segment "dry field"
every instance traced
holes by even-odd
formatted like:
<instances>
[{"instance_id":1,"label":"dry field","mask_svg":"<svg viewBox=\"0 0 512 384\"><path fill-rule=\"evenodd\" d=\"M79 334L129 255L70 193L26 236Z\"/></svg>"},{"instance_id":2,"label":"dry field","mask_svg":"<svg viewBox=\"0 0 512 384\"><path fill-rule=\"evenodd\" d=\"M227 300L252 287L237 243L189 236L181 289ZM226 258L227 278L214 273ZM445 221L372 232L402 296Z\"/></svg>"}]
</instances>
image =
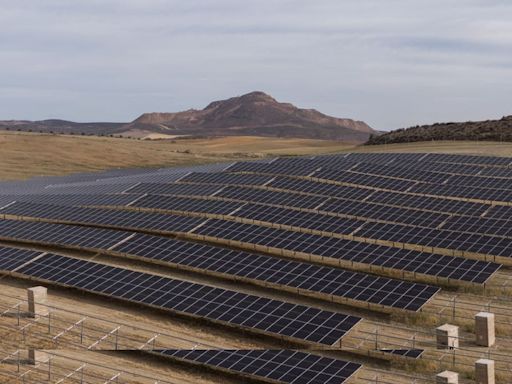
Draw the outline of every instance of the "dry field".
<instances>
[{"instance_id":1,"label":"dry field","mask_svg":"<svg viewBox=\"0 0 512 384\"><path fill-rule=\"evenodd\" d=\"M145 167L168 167L247 159L276 155L314 154L340 151L348 148L346 144L317 140L287 139L249 137L204 139L158 140L154 141L99 137L0 132L0 180L22 179L42 175L62 175L79 172L90 172L116 168Z\"/></svg>"},{"instance_id":2,"label":"dry field","mask_svg":"<svg viewBox=\"0 0 512 384\"><path fill-rule=\"evenodd\" d=\"M341 152L437 152L498 155L508 156L512 155L512 143L474 142L434 142L372 146L356 146L339 142L320 140L288 139L253 137L229 137L210 139L146 140L121 139L117 138L23 133L2 131L0 135L0 180L24 179L35 176L46 175L62 175L79 172L92 172L115 168L146 167L166 167L248 159L279 155L310 155Z\"/></svg>"}]
</instances>

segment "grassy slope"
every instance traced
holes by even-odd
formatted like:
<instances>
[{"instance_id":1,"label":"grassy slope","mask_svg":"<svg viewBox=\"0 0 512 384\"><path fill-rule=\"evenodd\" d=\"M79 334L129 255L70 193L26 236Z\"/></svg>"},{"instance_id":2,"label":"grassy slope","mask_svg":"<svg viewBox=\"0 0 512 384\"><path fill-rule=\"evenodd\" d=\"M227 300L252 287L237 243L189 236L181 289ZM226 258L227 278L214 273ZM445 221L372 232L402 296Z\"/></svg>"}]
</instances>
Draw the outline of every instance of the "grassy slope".
<instances>
[{"instance_id":1,"label":"grassy slope","mask_svg":"<svg viewBox=\"0 0 512 384\"><path fill-rule=\"evenodd\" d=\"M212 139L166 141L139 141L125 139L1 132L0 137L0 180L21 179L37 175L59 175L77 172L97 171L111 168L171 166L235 160L277 155L302 155L353 151L358 152L442 152L512 156L512 143L474 142L430 142L357 147L337 142L314 140L247 137L231 137Z\"/></svg>"},{"instance_id":2,"label":"grassy slope","mask_svg":"<svg viewBox=\"0 0 512 384\"><path fill-rule=\"evenodd\" d=\"M273 155L310 154L339 151L347 148L347 145L328 141L247 137L192 140L162 141L140 141L125 139L93 137L1 132L0 137L0 180L22 179L38 175L59 175L77 172L87 172L113 168L172 166L262 157Z\"/></svg>"}]
</instances>

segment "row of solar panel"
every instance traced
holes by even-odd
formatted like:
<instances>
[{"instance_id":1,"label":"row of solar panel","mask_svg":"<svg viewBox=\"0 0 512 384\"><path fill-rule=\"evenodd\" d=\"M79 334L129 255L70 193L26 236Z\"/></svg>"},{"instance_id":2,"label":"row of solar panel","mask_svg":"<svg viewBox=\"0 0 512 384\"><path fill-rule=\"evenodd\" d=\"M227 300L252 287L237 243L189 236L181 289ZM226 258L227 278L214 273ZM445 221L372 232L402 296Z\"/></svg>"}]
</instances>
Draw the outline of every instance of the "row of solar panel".
<instances>
[{"instance_id":1,"label":"row of solar panel","mask_svg":"<svg viewBox=\"0 0 512 384\"><path fill-rule=\"evenodd\" d=\"M427 247L475 253L485 255L499 256L508 258L512 256L511 242L510 239L496 237L485 235L473 234L440 230L425 228L409 227L397 224L368 223L363 227L356 231L354 235L360 237L382 240L393 242L421 245Z\"/></svg>"},{"instance_id":2,"label":"row of solar panel","mask_svg":"<svg viewBox=\"0 0 512 384\"><path fill-rule=\"evenodd\" d=\"M143 197L143 193L160 193L164 195L191 196L215 196L224 198L270 204L284 205L298 208L315 209L327 202L325 197L330 197L329 204L333 212L364 217L369 214L371 218L381 219L379 212L386 210L385 215L393 221L421 225L421 212L411 212L402 210L408 208L477 217L483 214L490 218L506 219L512 216L512 206L493 206L477 203L443 199L439 198L353 188L320 183L304 180L282 178L273 182L269 186L280 190L274 190L236 186L219 187L206 184L141 184L136 187L142 194L121 194L99 195L93 194L75 195L33 195L5 196L0 198L0 208L16 200L47 204L95 206L142 206L165 209L174 198L154 197ZM403 214L394 215L390 206L398 206ZM362 212L358 213L356 207L360 207Z\"/></svg>"},{"instance_id":3,"label":"row of solar panel","mask_svg":"<svg viewBox=\"0 0 512 384\"><path fill-rule=\"evenodd\" d=\"M431 153L349 153L338 155L320 155L312 157L284 158L276 160L290 163L299 162L305 159L321 164L336 164L343 161L364 162L368 162L382 164L394 164L414 163L414 165L420 165L425 162L432 163L450 164L473 165L483 167L512 167L512 161L507 157L480 156L464 155L458 155Z\"/></svg>"},{"instance_id":4,"label":"row of solar panel","mask_svg":"<svg viewBox=\"0 0 512 384\"><path fill-rule=\"evenodd\" d=\"M267 174L294 176L311 176L315 177L322 171L332 171L336 177L347 177L347 173L354 173L358 174L398 178L415 181L438 184L449 184L465 186L481 186L494 189L511 189L509 177L500 176L501 178L483 174L482 169L476 174L457 174L453 168L449 174L446 164L429 163L425 170L421 165L410 163L385 165L372 163L359 163L347 160L337 163L335 167L318 164L311 160L303 159L301 164L288 164L286 160L265 164L249 162L237 162L225 170L229 172L251 172ZM512 177L512 168L507 170Z\"/></svg>"},{"instance_id":5,"label":"row of solar panel","mask_svg":"<svg viewBox=\"0 0 512 384\"><path fill-rule=\"evenodd\" d=\"M303 262L283 260L267 256L226 249L209 245L192 243L163 237L138 234L129 235L122 231L118 237L112 230L98 230L95 234L99 240L108 239L103 248L90 243L83 243L84 235L90 234L85 228L58 224L51 224L32 222L0 222L2 230L0 238L13 239L20 241L41 241L48 244L66 247L79 247L99 251L131 255L147 260L157 260L166 264L192 268L202 271L207 271L222 277L228 276L232 279L244 278L261 285L269 283L319 294L328 298L336 297L415 311L419 309L434 296L439 289L435 287L368 275L330 267L322 267ZM444 271L455 277L457 273L461 275L469 271L450 271L455 267L468 267L472 270L481 270L480 279L488 277L490 272L489 264L481 262L468 262L462 261L463 265L456 264L446 256L450 265ZM470 272L467 277L473 279ZM63 239L62 234L67 234Z\"/></svg>"},{"instance_id":6,"label":"row of solar panel","mask_svg":"<svg viewBox=\"0 0 512 384\"><path fill-rule=\"evenodd\" d=\"M382 190L386 190L399 192L471 199L475 199L483 201L512 202L512 190L484 188L476 188L471 186L438 184L430 184L407 180L397 179L386 177L353 173L346 171L320 170L313 173L310 180L314 181L343 183L354 186L360 186L364 188L376 188ZM205 183L215 185L240 185L267 186L271 187L280 178L271 175L253 174L219 173L191 173L179 181L183 183L189 182L198 183ZM336 190L336 184L329 188ZM371 190L365 193L370 194ZM281 179L289 179L282 177Z\"/></svg>"},{"instance_id":7,"label":"row of solar panel","mask_svg":"<svg viewBox=\"0 0 512 384\"><path fill-rule=\"evenodd\" d=\"M126 300L212 321L267 333L278 337L282 337L326 345L334 345L362 319L358 317L318 309L208 286L125 269L53 254L43 254L34 258L33 252L29 251L26 255L14 254L7 248L0 248L0 269L9 272L15 272L29 278L50 282L116 298Z\"/></svg>"},{"instance_id":8,"label":"row of solar panel","mask_svg":"<svg viewBox=\"0 0 512 384\"><path fill-rule=\"evenodd\" d=\"M169 232L177 233L182 232L187 232L196 227L206 220L196 217L172 215L158 213L96 208L87 208L68 206L41 204L22 202L17 202L0 210L2 214L14 215L55 220L66 222L89 224L135 230L145 230Z\"/></svg>"},{"instance_id":9,"label":"row of solar panel","mask_svg":"<svg viewBox=\"0 0 512 384\"><path fill-rule=\"evenodd\" d=\"M192 232L199 235L257 245L329 258L385 267L395 269L460 280L484 283L501 266L498 264L440 255L427 252L420 252L370 244L330 237L247 224L222 220L210 219L206 223ZM476 244L482 248L476 248L484 253L487 249L503 254L498 256L510 255L509 242L496 244L493 248L490 243ZM459 244L445 244L437 239L419 237L410 239L425 243L431 247L440 247ZM383 234L377 233L374 238L387 239ZM389 238L393 239L393 232L389 231ZM404 228L414 230L413 226ZM372 233L365 233L368 237Z\"/></svg>"},{"instance_id":10,"label":"row of solar panel","mask_svg":"<svg viewBox=\"0 0 512 384\"><path fill-rule=\"evenodd\" d=\"M305 352L286 350L156 350L149 353L157 354L170 359L211 367L257 379L263 379L278 383L291 384L343 384L361 368L361 364L316 355Z\"/></svg>"},{"instance_id":11,"label":"row of solar panel","mask_svg":"<svg viewBox=\"0 0 512 384\"><path fill-rule=\"evenodd\" d=\"M279 240L280 238L291 239L302 236L303 240L293 245L293 251L332 257L336 259L355 261L361 263L455 279L470 281L477 283L484 283L490 276L490 271L472 260L468 260L435 254L405 252L397 255L398 248L383 247L379 249L385 256L378 257L370 251L369 254L349 251L354 248L367 248L372 245L338 238L301 233L299 226L334 231L340 234L347 234L356 233L360 235L362 224L364 228L375 223L366 223L355 220L326 216L337 220L334 224L322 221L322 218L305 220L304 217L320 215L278 208L270 208L265 206L247 205L232 214L248 219L264 221L271 223L291 224L297 227L296 231L283 230L250 225L251 231L248 236L248 243L259 245L258 241L263 241L265 246L287 249ZM69 222L91 225L98 225L94 219L96 212L101 209L66 207L47 205L38 205L30 203L16 203L0 212L39 218L50 218ZM205 221L201 219L202 226L195 225L194 228L200 227L195 233L203 234L204 228L208 228L219 221ZM222 226L238 228L243 228L242 224L229 221L220 221ZM214 237L230 239L230 233L218 232ZM182 216L166 215L171 219L176 217L176 222L181 223ZM261 230L267 231L265 237L256 235ZM403 242L410 243L416 239L402 238ZM328 244L332 244L337 247L334 254ZM380 238L369 232L366 237L371 238ZM178 225L176 232L182 232L182 225ZM451 231L437 231L436 234L445 234ZM175 230L169 226L166 231L171 232ZM309 236L306 244L305 236ZM112 226L117 224L112 220ZM411 229L418 228L402 226ZM494 270L500 266L494 265ZM192 230L191 226L185 229ZM297 215L302 217L297 220ZM123 228L122 224L117 227ZM21 233L16 236L21 237Z\"/></svg>"},{"instance_id":12,"label":"row of solar panel","mask_svg":"<svg viewBox=\"0 0 512 384\"><path fill-rule=\"evenodd\" d=\"M112 249L113 252L137 256L144 260L156 260L165 264L191 268L212 273L218 276L228 276L235 279L244 278L256 283L268 283L314 293L324 296L330 300L336 297L397 308L417 311L439 291L437 287L368 275L330 267L324 267L302 262L281 259L268 256L238 251L202 244L198 244L167 238L138 234Z\"/></svg>"},{"instance_id":13,"label":"row of solar panel","mask_svg":"<svg viewBox=\"0 0 512 384\"><path fill-rule=\"evenodd\" d=\"M471 187L454 187L443 185L422 184L412 188L406 193L399 193L391 191L376 191L368 189L329 184L318 181L280 177L276 177L273 181L266 183L266 187L290 192L297 192L353 200L375 202L382 204L401 205L407 207L451 213L478 216L490 208L491 204L486 204L448 199L436 197L442 194L446 197L467 198L489 201L512 201L512 191L487 189L483 190ZM165 194L173 194L176 185L187 185L185 184L163 185L161 191ZM211 182L215 177L221 186L225 174L209 174L207 182ZM239 180L234 185L241 185L235 188L243 187L245 178L253 175L238 175L232 174L230 178L238 176ZM137 192L141 193L148 190L146 185L140 185ZM197 196L203 193L199 190L191 194ZM222 196L222 191L216 191L215 196ZM192 185L200 185L202 184L188 184L189 189L193 189ZM423 196L419 194L428 194L432 196ZM493 215L491 210L488 215ZM185 181L191 182L189 178ZM204 181L196 181L200 183ZM417 193L415 195L409 193ZM512 212L512 208L508 209Z\"/></svg>"}]
</instances>

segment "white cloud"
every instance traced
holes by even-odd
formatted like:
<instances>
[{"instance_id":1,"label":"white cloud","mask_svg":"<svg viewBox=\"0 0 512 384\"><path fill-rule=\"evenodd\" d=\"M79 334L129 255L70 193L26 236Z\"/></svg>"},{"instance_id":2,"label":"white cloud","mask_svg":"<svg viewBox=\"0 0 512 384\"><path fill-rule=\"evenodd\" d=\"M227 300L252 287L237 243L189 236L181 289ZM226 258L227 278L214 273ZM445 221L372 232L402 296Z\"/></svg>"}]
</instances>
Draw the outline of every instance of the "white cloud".
<instances>
[{"instance_id":1,"label":"white cloud","mask_svg":"<svg viewBox=\"0 0 512 384\"><path fill-rule=\"evenodd\" d=\"M0 0L0 118L31 118L59 117L80 120L129 120L146 111L169 111L203 106L212 100L239 94L255 89L267 91L279 99L332 114L365 120L377 128L394 128L425 122L487 118L510 114L508 102L512 89L512 6L509 1L459 0L340 0L271 0L249 1L229 0L175 1L153 0L44 0Z\"/></svg>"}]
</instances>

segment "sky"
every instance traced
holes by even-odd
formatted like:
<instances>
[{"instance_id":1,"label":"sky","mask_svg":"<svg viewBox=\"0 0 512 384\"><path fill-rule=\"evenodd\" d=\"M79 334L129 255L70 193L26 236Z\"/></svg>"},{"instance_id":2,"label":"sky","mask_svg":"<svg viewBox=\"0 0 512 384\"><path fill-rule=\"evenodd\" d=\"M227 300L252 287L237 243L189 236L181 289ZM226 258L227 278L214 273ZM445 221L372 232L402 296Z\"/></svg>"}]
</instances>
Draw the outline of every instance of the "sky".
<instances>
[{"instance_id":1,"label":"sky","mask_svg":"<svg viewBox=\"0 0 512 384\"><path fill-rule=\"evenodd\" d=\"M512 0L179 0L0 0L0 119L30 119L60 118L77 121L130 121L145 112L171 112L193 108L204 108L210 101L228 98L256 90L267 92L280 101L289 102L303 108L314 108L326 114L363 120L376 129L387 130L434 122L490 119L512 114Z\"/></svg>"}]
</instances>

